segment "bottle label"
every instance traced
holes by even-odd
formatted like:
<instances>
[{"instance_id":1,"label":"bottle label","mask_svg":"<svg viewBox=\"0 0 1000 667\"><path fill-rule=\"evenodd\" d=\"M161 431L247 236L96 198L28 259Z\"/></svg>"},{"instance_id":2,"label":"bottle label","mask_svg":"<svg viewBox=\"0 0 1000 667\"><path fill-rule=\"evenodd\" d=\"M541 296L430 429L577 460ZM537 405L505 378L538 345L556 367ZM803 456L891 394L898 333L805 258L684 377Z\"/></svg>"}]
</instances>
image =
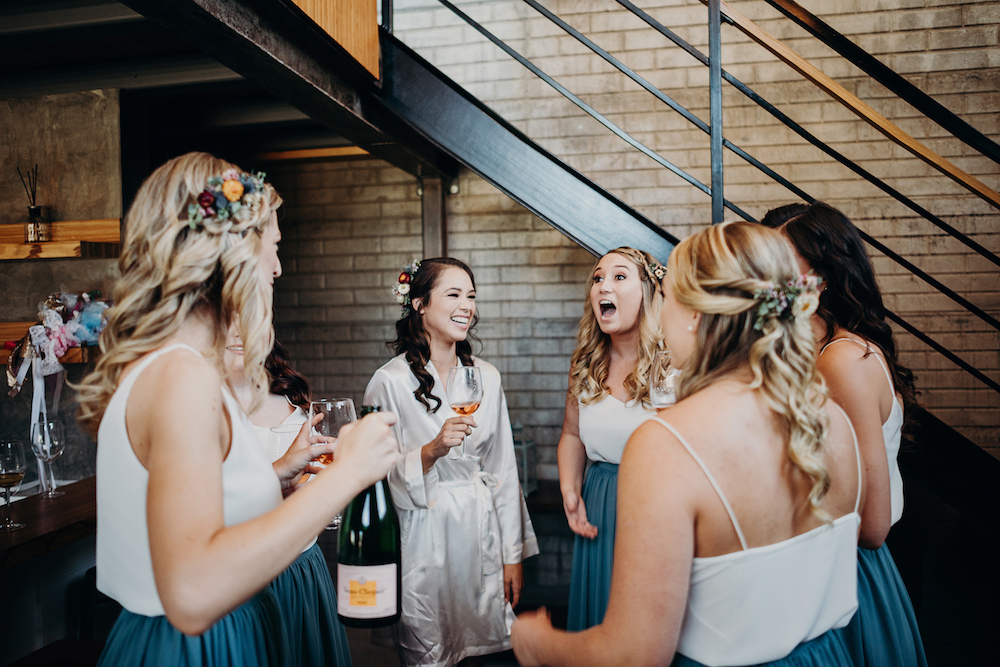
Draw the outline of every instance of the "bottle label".
<instances>
[{"instance_id":1,"label":"bottle label","mask_svg":"<svg viewBox=\"0 0 1000 667\"><path fill-rule=\"evenodd\" d=\"M338 613L345 617L361 619L373 619L389 617L396 615L397 591L397 567L396 563L373 566L353 566L338 563Z\"/></svg>"}]
</instances>

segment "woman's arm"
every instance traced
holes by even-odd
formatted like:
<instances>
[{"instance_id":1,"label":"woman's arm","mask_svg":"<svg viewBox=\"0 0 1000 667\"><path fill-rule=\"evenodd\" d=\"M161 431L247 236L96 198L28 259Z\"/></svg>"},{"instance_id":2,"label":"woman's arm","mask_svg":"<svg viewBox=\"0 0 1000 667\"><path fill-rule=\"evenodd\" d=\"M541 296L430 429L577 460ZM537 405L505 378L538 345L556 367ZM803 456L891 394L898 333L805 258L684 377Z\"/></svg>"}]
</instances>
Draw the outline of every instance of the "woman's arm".
<instances>
[{"instance_id":1,"label":"woman's arm","mask_svg":"<svg viewBox=\"0 0 1000 667\"><path fill-rule=\"evenodd\" d=\"M353 496L385 474L396 458L396 448L389 427L395 415L375 416L341 432L337 461L273 511L234 526L225 526L223 507L222 464L230 448L231 428L223 403L220 377L207 361L179 351L156 361L138 378L127 407L127 424L137 455L148 471L147 520L153 571L159 595L170 623L186 634L199 634L264 587L299 555L304 547Z\"/></svg>"},{"instance_id":2,"label":"woman's arm","mask_svg":"<svg viewBox=\"0 0 1000 667\"><path fill-rule=\"evenodd\" d=\"M625 449L619 473L618 519L609 605L602 624L580 633L568 633L553 629L544 614L521 614L512 628L512 645L520 664L583 667L668 665L674 655L686 604L694 546L696 507L693 480L699 481L696 467L681 447L662 427L647 422L634 433Z\"/></svg>"},{"instance_id":3,"label":"woman's arm","mask_svg":"<svg viewBox=\"0 0 1000 667\"><path fill-rule=\"evenodd\" d=\"M860 346L852 344L838 344L827 348L817 361L817 367L826 382L831 399L843 408L854 426L864 467L865 498L861 513L862 519L859 544L865 548L876 549L882 545L891 527L891 497L887 454L882 432L882 403L890 389L884 373L873 353L865 357L865 352Z\"/></svg>"},{"instance_id":4,"label":"woman's arm","mask_svg":"<svg viewBox=\"0 0 1000 667\"><path fill-rule=\"evenodd\" d=\"M567 393L563 425L557 449L557 458L561 493L565 511L569 525L573 532L587 538L594 539L597 535L597 528L590 523L587 518L586 508L581 496L587 457L585 447L579 435L579 406L577 400L569 390Z\"/></svg>"},{"instance_id":5,"label":"woman's arm","mask_svg":"<svg viewBox=\"0 0 1000 667\"><path fill-rule=\"evenodd\" d=\"M412 425L408 431L403 425L409 423L420 426L415 420L428 420L432 419L423 406L416 402L408 391L404 391L400 398L394 373L388 372L383 368L376 371L369 382L364 399L366 404L379 406L397 414L399 419L394 428L402 456L389 474L390 484L397 509L408 510L425 509L436 505L438 475L433 463L453 447L461 444L464 434L470 432L475 423L471 416L448 419L436 437L429 443L407 442L413 431L427 432Z\"/></svg>"}]
</instances>

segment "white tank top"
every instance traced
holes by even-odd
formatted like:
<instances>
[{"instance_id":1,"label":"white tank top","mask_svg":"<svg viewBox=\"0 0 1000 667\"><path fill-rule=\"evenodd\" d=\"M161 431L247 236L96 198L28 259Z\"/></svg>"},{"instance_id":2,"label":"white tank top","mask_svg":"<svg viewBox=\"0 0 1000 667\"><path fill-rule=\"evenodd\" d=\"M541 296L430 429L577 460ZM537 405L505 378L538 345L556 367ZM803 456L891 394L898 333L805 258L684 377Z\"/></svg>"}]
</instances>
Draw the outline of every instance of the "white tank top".
<instances>
[{"instance_id":1,"label":"white tank top","mask_svg":"<svg viewBox=\"0 0 1000 667\"><path fill-rule=\"evenodd\" d=\"M260 426L250 423L264 452L272 461L276 461L284 455L285 451L278 452L273 449L271 439L271 427ZM293 404L289 403L294 410L277 426L299 426L306 421L308 417L301 407Z\"/></svg>"},{"instance_id":2,"label":"white tank top","mask_svg":"<svg viewBox=\"0 0 1000 667\"><path fill-rule=\"evenodd\" d=\"M893 397L893 402L890 414L881 427L883 439L887 454L888 470L889 468L891 525L897 523L902 516L904 503L903 488L903 483L897 459L901 441L901 431L904 420L903 409L897 397L892 378L885 363L880 355L875 349L872 353L884 371ZM831 345L836 342L845 341L851 342L870 350L869 346L861 342L850 338L843 337L832 340L821 350L820 355Z\"/></svg>"},{"instance_id":3,"label":"white tank top","mask_svg":"<svg viewBox=\"0 0 1000 667\"><path fill-rule=\"evenodd\" d=\"M674 427L658 417L652 417L676 437L701 468L723 503L741 543L743 550L719 556L693 559L687 605L676 652L710 667L758 664L780 659L792 652L799 644L817 637L832 629L846 626L857 609L857 532L859 525L860 483L854 511L804 533L774 544L749 548L730 504L703 461ZM861 460L855 435L859 482L861 478Z\"/></svg>"},{"instance_id":4,"label":"white tank top","mask_svg":"<svg viewBox=\"0 0 1000 667\"><path fill-rule=\"evenodd\" d=\"M645 408L640 400L624 403L609 393L598 401L585 405L579 402L579 432L589 460L620 464L624 448L632 433L643 423L656 413L650 408Z\"/></svg>"},{"instance_id":5,"label":"white tank top","mask_svg":"<svg viewBox=\"0 0 1000 667\"><path fill-rule=\"evenodd\" d=\"M164 615L153 574L146 517L146 504L149 473L137 459L128 437L125 420L127 401L137 378L157 358L167 352L180 348L199 353L188 345L174 344L148 354L120 382L108 405L99 428L97 454L97 512L98 522L96 546L97 588L131 612L147 616ZM223 398L232 426L232 441L230 451L223 464L223 500L225 525L230 526L259 516L277 507L282 499L279 482L256 437L249 421L229 392L223 387Z\"/></svg>"}]
</instances>

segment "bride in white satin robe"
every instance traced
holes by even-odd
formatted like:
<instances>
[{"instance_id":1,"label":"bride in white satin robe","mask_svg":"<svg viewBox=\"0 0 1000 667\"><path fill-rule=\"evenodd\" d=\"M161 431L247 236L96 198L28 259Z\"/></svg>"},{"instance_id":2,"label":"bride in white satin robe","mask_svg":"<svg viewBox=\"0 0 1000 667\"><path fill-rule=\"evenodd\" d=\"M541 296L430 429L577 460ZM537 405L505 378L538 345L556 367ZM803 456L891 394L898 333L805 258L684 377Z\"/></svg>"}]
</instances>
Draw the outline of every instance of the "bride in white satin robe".
<instances>
[{"instance_id":1,"label":"bride in white satin robe","mask_svg":"<svg viewBox=\"0 0 1000 667\"><path fill-rule=\"evenodd\" d=\"M484 392L480 408L473 414L475 428L451 410L435 356L442 353L441 338L463 338L475 308L462 301L461 289L449 289L453 282L460 287L466 271L451 267L428 271L428 261L423 262L423 271L438 274L438 281L417 274L412 284L419 292L420 282L436 282L423 299L415 298L414 307L430 341L431 362L424 366L432 382L429 394L442 402L434 413L414 397L420 383L402 353L376 371L365 392L365 404L378 405L399 415L394 431L403 454L389 476L392 495L400 519L402 546L402 618L392 630L404 665L449 667L468 657L494 653L510 649L510 629L515 617L510 603L516 604L522 579L519 563L539 550L518 480L512 433L499 371L481 358L472 360L481 370ZM467 451L480 457L477 461L456 461L443 455L468 432ZM517 586L510 590L510 573L505 587L505 567L516 572ZM467 323L448 333L449 323L454 317ZM457 356L447 360L453 365L461 363ZM443 311L435 323L434 309Z\"/></svg>"}]
</instances>

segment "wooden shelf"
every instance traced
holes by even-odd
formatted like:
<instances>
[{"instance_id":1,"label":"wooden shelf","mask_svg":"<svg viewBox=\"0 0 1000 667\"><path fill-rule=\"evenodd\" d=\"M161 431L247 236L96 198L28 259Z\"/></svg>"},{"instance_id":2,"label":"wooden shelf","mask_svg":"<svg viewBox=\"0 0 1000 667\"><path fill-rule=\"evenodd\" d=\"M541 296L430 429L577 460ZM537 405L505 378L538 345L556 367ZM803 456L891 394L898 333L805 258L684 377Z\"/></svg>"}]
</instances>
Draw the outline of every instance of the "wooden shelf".
<instances>
[{"instance_id":1,"label":"wooden shelf","mask_svg":"<svg viewBox=\"0 0 1000 667\"><path fill-rule=\"evenodd\" d=\"M97 358L100 349L95 344L94 346L74 347L68 349L66 354L59 358L60 363L64 364L87 363ZM38 322L0 322L0 346L7 341L17 341L23 338L29 328ZM0 349L0 365L5 365L12 351L6 349Z\"/></svg>"},{"instance_id":2,"label":"wooden shelf","mask_svg":"<svg viewBox=\"0 0 1000 667\"><path fill-rule=\"evenodd\" d=\"M103 219L99 220L69 221L49 222L52 241L29 244L24 243L24 224L0 224L0 260L48 259L53 258L113 258L118 256L120 247L120 221L116 219Z\"/></svg>"}]
</instances>

